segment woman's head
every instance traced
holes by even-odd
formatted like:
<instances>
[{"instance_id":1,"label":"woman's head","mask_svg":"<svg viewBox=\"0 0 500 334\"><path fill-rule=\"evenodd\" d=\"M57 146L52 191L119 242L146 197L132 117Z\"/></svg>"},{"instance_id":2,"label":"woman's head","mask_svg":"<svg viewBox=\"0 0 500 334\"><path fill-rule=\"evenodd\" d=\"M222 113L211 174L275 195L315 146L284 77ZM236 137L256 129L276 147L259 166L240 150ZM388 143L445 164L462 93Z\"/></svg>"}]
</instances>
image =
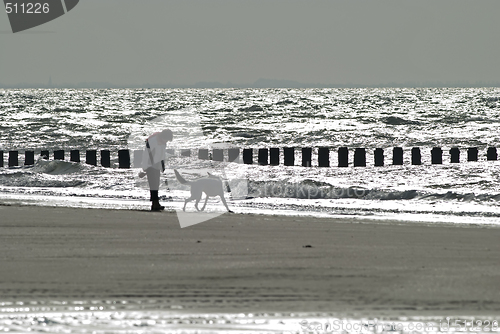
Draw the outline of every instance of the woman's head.
<instances>
[{"instance_id":1,"label":"woman's head","mask_svg":"<svg viewBox=\"0 0 500 334\"><path fill-rule=\"evenodd\" d=\"M167 129L165 129L160 133L160 137L166 142L172 141L173 139L173 134L171 130Z\"/></svg>"}]
</instances>

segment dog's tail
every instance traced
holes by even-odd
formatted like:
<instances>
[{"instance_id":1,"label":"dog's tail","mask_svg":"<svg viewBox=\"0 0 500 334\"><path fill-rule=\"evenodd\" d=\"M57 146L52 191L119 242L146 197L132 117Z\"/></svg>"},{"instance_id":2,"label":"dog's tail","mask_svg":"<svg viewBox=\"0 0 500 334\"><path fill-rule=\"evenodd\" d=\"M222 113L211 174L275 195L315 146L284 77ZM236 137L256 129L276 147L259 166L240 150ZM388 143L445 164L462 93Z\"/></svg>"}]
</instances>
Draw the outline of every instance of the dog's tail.
<instances>
[{"instance_id":1,"label":"dog's tail","mask_svg":"<svg viewBox=\"0 0 500 334\"><path fill-rule=\"evenodd\" d=\"M186 180L180 175L178 171L174 169L174 172L178 181L182 184L190 184L192 183Z\"/></svg>"}]
</instances>

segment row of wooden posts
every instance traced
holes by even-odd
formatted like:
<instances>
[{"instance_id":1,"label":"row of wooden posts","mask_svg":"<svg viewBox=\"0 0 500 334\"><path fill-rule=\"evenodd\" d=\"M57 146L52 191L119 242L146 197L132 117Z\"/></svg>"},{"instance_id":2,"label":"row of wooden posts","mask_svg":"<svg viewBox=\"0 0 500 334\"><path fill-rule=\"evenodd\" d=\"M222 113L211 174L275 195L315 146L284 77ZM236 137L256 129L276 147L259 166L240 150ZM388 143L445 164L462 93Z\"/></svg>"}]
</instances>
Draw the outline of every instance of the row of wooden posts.
<instances>
[{"instance_id":1,"label":"row of wooden posts","mask_svg":"<svg viewBox=\"0 0 500 334\"><path fill-rule=\"evenodd\" d=\"M258 149L257 160L258 165L280 165L280 148ZM224 161L224 149L213 149L211 156L209 149L198 149L198 158L203 160ZM330 148L321 146L318 150L318 167L330 167ZM131 168L131 159L130 150L124 149L118 151L118 162L119 168ZM366 148L354 148L354 167L366 166ZM283 147L284 166L295 166L295 148L291 147ZM349 149L341 146L338 150L338 167L349 167ZM443 164L443 149L435 146L431 151L431 164ZM308 167L312 165L312 148L301 148L302 158L302 166ZM396 146L393 150L392 165L403 165L403 148ZM411 165L422 165L422 155L419 147L413 147L411 151ZM87 150L85 154L85 162L90 165L98 166L97 150ZM100 150L100 165L104 167L111 167L111 154L109 150ZM244 148L242 152L243 164L254 164L253 148ZM374 166L384 166L384 151L381 147L374 150ZM8 167L19 166L19 151L8 151ZM231 148L227 150L229 162L239 162L240 148ZM458 147L450 148L450 163L460 163L460 151ZM478 161L478 147L467 148L467 161ZM25 151L24 165L35 165L35 151ZM488 147L486 156L487 160L493 161L498 159L496 147ZM138 162L142 161L143 150L134 150L134 167L141 167ZM80 163L80 150L70 150L70 161ZM57 150L53 152L54 160L65 160L65 150ZM180 155L186 157L191 156L192 150L181 149ZM49 159L49 150L41 150L41 156L45 159ZM4 151L0 151L0 167L4 167ZM167 150L169 154L174 154L174 150Z\"/></svg>"}]
</instances>

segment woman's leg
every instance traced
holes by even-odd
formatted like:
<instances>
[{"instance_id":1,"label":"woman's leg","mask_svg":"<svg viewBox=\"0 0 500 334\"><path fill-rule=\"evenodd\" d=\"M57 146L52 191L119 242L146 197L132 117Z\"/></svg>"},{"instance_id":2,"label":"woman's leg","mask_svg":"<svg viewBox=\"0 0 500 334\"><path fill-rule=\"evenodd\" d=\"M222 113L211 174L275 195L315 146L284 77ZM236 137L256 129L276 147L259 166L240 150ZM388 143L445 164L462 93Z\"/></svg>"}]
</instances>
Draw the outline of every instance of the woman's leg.
<instances>
[{"instance_id":1,"label":"woman's leg","mask_svg":"<svg viewBox=\"0 0 500 334\"><path fill-rule=\"evenodd\" d=\"M159 190L160 178L160 170L159 170L155 168L151 167L146 170L146 171L148 182L151 191L157 191Z\"/></svg>"},{"instance_id":2,"label":"woman's leg","mask_svg":"<svg viewBox=\"0 0 500 334\"><path fill-rule=\"evenodd\" d=\"M155 168L151 167L146 170L149 185L150 189L150 201L152 201L152 205L151 209L152 211L156 211L163 210L164 208L161 204L160 206L158 193L160 181L160 170L159 170Z\"/></svg>"}]
</instances>

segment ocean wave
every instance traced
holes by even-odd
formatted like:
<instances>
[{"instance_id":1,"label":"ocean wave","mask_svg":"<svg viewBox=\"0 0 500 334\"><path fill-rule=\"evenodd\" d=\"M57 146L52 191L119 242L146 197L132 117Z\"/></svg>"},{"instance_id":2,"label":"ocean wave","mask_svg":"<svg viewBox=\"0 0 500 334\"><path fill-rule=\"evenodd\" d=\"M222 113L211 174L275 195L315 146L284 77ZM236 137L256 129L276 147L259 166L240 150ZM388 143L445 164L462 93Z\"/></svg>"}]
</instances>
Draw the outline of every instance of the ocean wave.
<instances>
[{"instance_id":1,"label":"ocean wave","mask_svg":"<svg viewBox=\"0 0 500 334\"><path fill-rule=\"evenodd\" d=\"M52 110L53 112L58 113L62 113L66 112L71 113L81 113L88 112L84 109L78 108L69 108L65 107L61 108L56 107L56 108ZM46 108L45 110L47 110Z\"/></svg>"},{"instance_id":2,"label":"ocean wave","mask_svg":"<svg viewBox=\"0 0 500 334\"><path fill-rule=\"evenodd\" d=\"M90 167L83 164L58 160L51 161L40 159L35 162L35 165L4 169L0 170L0 185L8 187L32 187L37 188L44 187L51 188L55 187L60 188L83 187L88 184L84 179L90 168Z\"/></svg>"},{"instance_id":3,"label":"ocean wave","mask_svg":"<svg viewBox=\"0 0 500 334\"><path fill-rule=\"evenodd\" d=\"M4 187L15 187L24 188L28 187L35 188L70 188L83 187L87 184L85 181L76 179L67 180L63 179L56 179L46 178L40 177L35 174L21 173L17 173L13 174L0 174L0 185Z\"/></svg>"},{"instance_id":4,"label":"ocean wave","mask_svg":"<svg viewBox=\"0 0 500 334\"><path fill-rule=\"evenodd\" d=\"M60 160L52 160L52 161L40 159L36 161L34 166L28 170L35 173L43 173L53 175L58 175L71 174L78 173L89 168L84 165L80 163L71 162Z\"/></svg>"},{"instance_id":5,"label":"ocean wave","mask_svg":"<svg viewBox=\"0 0 500 334\"><path fill-rule=\"evenodd\" d=\"M438 193L428 194L420 197L420 199L427 200L454 200L468 202L485 202L496 201L494 202L500 201L500 194L478 194L470 193L462 194L450 191L445 193Z\"/></svg>"},{"instance_id":6,"label":"ocean wave","mask_svg":"<svg viewBox=\"0 0 500 334\"><path fill-rule=\"evenodd\" d=\"M479 99L481 102L496 102L500 101L500 97L486 97Z\"/></svg>"},{"instance_id":7,"label":"ocean wave","mask_svg":"<svg viewBox=\"0 0 500 334\"><path fill-rule=\"evenodd\" d=\"M261 106L257 105L251 105L253 106L242 108L240 108L239 111L249 112L262 111L264 110Z\"/></svg>"},{"instance_id":8,"label":"ocean wave","mask_svg":"<svg viewBox=\"0 0 500 334\"><path fill-rule=\"evenodd\" d=\"M292 198L299 199L342 199L351 198L371 200L402 200L413 199L419 197L418 192L414 190L402 191L390 191L373 189L369 189L361 187L336 187L324 184L320 182L316 184L309 181L296 183L278 182L255 182L249 181L249 197L256 197Z\"/></svg>"},{"instance_id":9,"label":"ocean wave","mask_svg":"<svg viewBox=\"0 0 500 334\"><path fill-rule=\"evenodd\" d=\"M233 134L234 137L251 138L257 137L255 136L257 135L247 132L237 132Z\"/></svg>"},{"instance_id":10,"label":"ocean wave","mask_svg":"<svg viewBox=\"0 0 500 334\"><path fill-rule=\"evenodd\" d=\"M284 198L305 199L344 199L351 198L367 200L393 201L400 200L445 201L478 202L500 202L500 194L484 194L462 193L449 191L444 193L431 193L415 190L408 190L370 189L363 187L336 187L327 183L310 180L305 180L300 182L274 181L252 181L248 182L249 197L256 197Z\"/></svg>"},{"instance_id":11,"label":"ocean wave","mask_svg":"<svg viewBox=\"0 0 500 334\"><path fill-rule=\"evenodd\" d=\"M420 125L420 122L416 121L413 121L409 120L394 116L390 116L382 119L382 122L389 125Z\"/></svg>"}]
</instances>

